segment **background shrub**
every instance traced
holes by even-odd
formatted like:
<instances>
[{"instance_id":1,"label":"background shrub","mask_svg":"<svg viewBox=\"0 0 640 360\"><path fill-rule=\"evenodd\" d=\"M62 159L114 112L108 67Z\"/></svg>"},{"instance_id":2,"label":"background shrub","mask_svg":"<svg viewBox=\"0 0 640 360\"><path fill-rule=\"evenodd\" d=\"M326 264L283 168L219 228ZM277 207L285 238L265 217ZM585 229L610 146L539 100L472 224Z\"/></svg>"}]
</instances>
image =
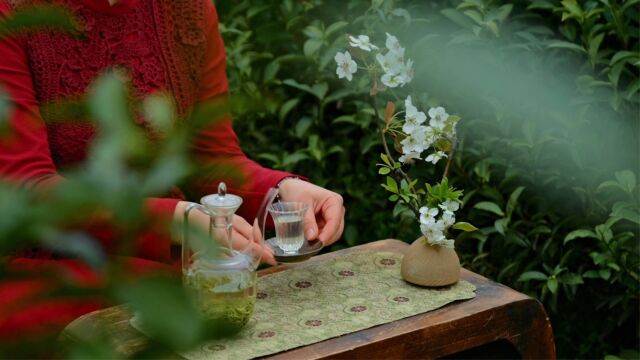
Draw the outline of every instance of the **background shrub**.
<instances>
[{"instance_id":1,"label":"background shrub","mask_svg":"<svg viewBox=\"0 0 640 360\"><path fill-rule=\"evenodd\" d=\"M365 83L346 84L336 78L333 55L347 47L345 34L368 34L382 40L385 30L398 36L416 63L416 79L410 93L423 92L422 105L442 104L464 118L459 125L461 139L450 181L466 193L460 216L482 230L460 236L455 243L466 267L543 300L552 320L560 357L637 356L638 343L639 205L639 94L638 1L522 1L516 2L473 0L432 1L424 3L405 1L284 1L276 6L264 0L217 3L228 54L228 70L233 96L239 100L233 112L245 152L267 166L297 172L343 194L348 208L344 239L333 247L351 246L390 237L412 242L419 234L417 225L402 207L394 207L380 187L375 167L381 147ZM416 170L430 177L430 169Z\"/></svg>"}]
</instances>

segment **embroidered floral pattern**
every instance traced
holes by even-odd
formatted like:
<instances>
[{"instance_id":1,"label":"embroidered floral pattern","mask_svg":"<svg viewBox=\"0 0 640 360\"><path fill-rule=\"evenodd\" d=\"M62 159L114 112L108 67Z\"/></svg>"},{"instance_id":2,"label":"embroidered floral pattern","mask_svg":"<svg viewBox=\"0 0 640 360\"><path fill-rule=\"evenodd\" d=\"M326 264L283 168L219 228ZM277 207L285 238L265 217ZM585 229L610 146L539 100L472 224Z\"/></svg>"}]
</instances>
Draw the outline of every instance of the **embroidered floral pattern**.
<instances>
[{"instance_id":1,"label":"embroidered floral pattern","mask_svg":"<svg viewBox=\"0 0 640 360\"><path fill-rule=\"evenodd\" d=\"M208 344L210 345L206 345L202 348L207 351L214 352L224 351L226 348L226 346L221 344Z\"/></svg>"},{"instance_id":2,"label":"embroidered floral pattern","mask_svg":"<svg viewBox=\"0 0 640 360\"><path fill-rule=\"evenodd\" d=\"M360 306L355 306L350 308L350 311L353 312L363 312L367 310L367 308L366 306L358 305Z\"/></svg>"},{"instance_id":3,"label":"embroidered floral pattern","mask_svg":"<svg viewBox=\"0 0 640 360\"><path fill-rule=\"evenodd\" d=\"M396 261L393 259L383 258L380 262L382 265L391 266L396 264Z\"/></svg>"},{"instance_id":4,"label":"embroidered floral pattern","mask_svg":"<svg viewBox=\"0 0 640 360\"><path fill-rule=\"evenodd\" d=\"M402 296L398 296L393 298L394 301L401 303L409 302L410 299L408 297Z\"/></svg>"},{"instance_id":5,"label":"embroidered floral pattern","mask_svg":"<svg viewBox=\"0 0 640 360\"><path fill-rule=\"evenodd\" d=\"M299 281L295 283L295 287L303 289L308 288L312 286L312 283L308 281Z\"/></svg>"},{"instance_id":6,"label":"embroidered floral pattern","mask_svg":"<svg viewBox=\"0 0 640 360\"><path fill-rule=\"evenodd\" d=\"M260 338L269 338L275 336L276 333L273 331L262 331L264 332L260 332L257 336Z\"/></svg>"}]
</instances>

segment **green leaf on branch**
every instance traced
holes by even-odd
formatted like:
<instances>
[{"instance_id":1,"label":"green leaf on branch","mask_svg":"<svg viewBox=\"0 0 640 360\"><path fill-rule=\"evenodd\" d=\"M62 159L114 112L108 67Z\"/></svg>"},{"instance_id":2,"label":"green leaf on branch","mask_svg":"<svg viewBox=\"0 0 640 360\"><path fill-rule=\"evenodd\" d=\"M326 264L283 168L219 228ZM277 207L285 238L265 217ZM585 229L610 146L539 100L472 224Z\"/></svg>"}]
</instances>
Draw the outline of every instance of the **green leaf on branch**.
<instances>
[{"instance_id":1,"label":"green leaf on branch","mask_svg":"<svg viewBox=\"0 0 640 360\"><path fill-rule=\"evenodd\" d=\"M388 157L384 154L380 154L380 156L383 162L389 166L391 166L391 164Z\"/></svg>"},{"instance_id":2,"label":"green leaf on branch","mask_svg":"<svg viewBox=\"0 0 640 360\"><path fill-rule=\"evenodd\" d=\"M547 286L552 294L555 294L557 291L558 285L558 281L556 277L555 276L551 276L553 277L548 278L547 282Z\"/></svg>"},{"instance_id":3,"label":"green leaf on branch","mask_svg":"<svg viewBox=\"0 0 640 360\"><path fill-rule=\"evenodd\" d=\"M551 48L562 48L571 50L575 51L579 53L586 53L586 51L583 47L571 42L557 40L553 40L548 43L548 47Z\"/></svg>"},{"instance_id":4,"label":"green leaf on branch","mask_svg":"<svg viewBox=\"0 0 640 360\"><path fill-rule=\"evenodd\" d=\"M581 276L577 274L573 273L566 273L562 275L560 279L562 283L570 285L579 285L584 283L584 282Z\"/></svg>"},{"instance_id":5,"label":"green leaf on branch","mask_svg":"<svg viewBox=\"0 0 640 360\"><path fill-rule=\"evenodd\" d=\"M460 230L467 232L475 231L479 230L476 227L471 224L467 222L458 222L452 226L453 229Z\"/></svg>"},{"instance_id":6,"label":"green leaf on branch","mask_svg":"<svg viewBox=\"0 0 640 360\"><path fill-rule=\"evenodd\" d=\"M521 186L512 192L512 193L508 201L506 209L507 213L507 217L510 218L513 212L516 207L518 200L519 197L524 189L524 188L525 187Z\"/></svg>"},{"instance_id":7,"label":"green leaf on branch","mask_svg":"<svg viewBox=\"0 0 640 360\"><path fill-rule=\"evenodd\" d=\"M398 192L398 186L396 181L391 176L387 176L386 180L386 184L382 184L381 186L387 190L395 194L399 193Z\"/></svg>"},{"instance_id":8,"label":"green leaf on branch","mask_svg":"<svg viewBox=\"0 0 640 360\"><path fill-rule=\"evenodd\" d=\"M478 203L474 205L474 208L485 211L493 213L500 216L504 216L505 215L500 206L493 202L485 201Z\"/></svg>"},{"instance_id":9,"label":"green leaf on branch","mask_svg":"<svg viewBox=\"0 0 640 360\"><path fill-rule=\"evenodd\" d=\"M579 229L573 231L566 235L565 239L564 240L564 244L565 244L570 241L577 238L591 238L598 239L598 236L592 231L588 229Z\"/></svg>"},{"instance_id":10,"label":"green leaf on branch","mask_svg":"<svg viewBox=\"0 0 640 360\"><path fill-rule=\"evenodd\" d=\"M290 86L309 93L321 100L324 98L328 90L328 86L326 82L315 84L311 86L304 84L299 83L293 79L287 79L283 81L283 84Z\"/></svg>"},{"instance_id":11,"label":"green leaf on branch","mask_svg":"<svg viewBox=\"0 0 640 360\"><path fill-rule=\"evenodd\" d=\"M386 175L390 173L391 169L388 167L381 167L378 172L378 173L382 175Z\"/></svg>"},{"instance_id":12,"label":"green leaf on branch","mask_svg":"<svg viewBox=\"0 0 640 360\"><path fill-rule=\"evenodd\" d=\"M524 282L532 280L547 280L548 276L543 273L538 271L528 271L522 274L521 274L517 281L520 282Z\"/></svg>"}]
</instances>

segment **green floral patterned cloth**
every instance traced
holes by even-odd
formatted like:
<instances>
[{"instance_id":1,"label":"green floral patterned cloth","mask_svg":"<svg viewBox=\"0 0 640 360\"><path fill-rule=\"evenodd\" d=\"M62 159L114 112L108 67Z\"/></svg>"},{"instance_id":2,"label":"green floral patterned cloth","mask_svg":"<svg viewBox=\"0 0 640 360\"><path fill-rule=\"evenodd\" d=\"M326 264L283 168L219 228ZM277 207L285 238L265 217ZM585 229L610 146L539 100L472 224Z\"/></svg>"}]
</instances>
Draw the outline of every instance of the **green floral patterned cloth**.
<instances>
[{"instance_id":1,"label":"green floral patterned cloth","mask_svg":"<svg viewBox=\"0 0 640 360\"><path fill-rule=\"evenodd\" d=\"M400 273L401 255L396 253L376 252L350 254L324 262L305 265L259 278L257 289L257 299L253 317L248 326L235 336L206 343L196 349L180 354L190 360L197 360L214 358L245 359L263 356L314 343L436 309L454 301L474 298L475 286L463 280L450 287L439 289L422 288L410 285L402 280Z\"/></svg>"}]
</instances>

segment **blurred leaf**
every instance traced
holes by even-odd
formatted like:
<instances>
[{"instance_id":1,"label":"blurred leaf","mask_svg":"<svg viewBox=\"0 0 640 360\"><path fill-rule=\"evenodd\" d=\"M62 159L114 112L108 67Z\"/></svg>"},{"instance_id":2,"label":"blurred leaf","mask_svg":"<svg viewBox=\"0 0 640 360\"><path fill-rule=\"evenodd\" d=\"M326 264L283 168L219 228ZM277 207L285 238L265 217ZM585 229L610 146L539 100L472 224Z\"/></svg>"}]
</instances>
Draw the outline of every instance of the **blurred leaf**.
<instances>
[{"instance_id":1,"label":"blurred leaf","mask_svg":"<svg viewBox=\"0 0 640 360\"><path fill-rule=\"evenodd\" d=\"M552 294L556 294L558 286L558 282L554 275L552 277L547 278L547 286Z\"/></svg>"},{"instance_id":2,"label":"blurred leaf","mask_svg":"<svg viewBox=\"0 0 640 360\"><path fill-rule=\"evenodd\" d=\"M511 193L509 200L508 200L506 209L508 218L511 218L511 216L518 203L518 199L525 188L525 187L521 186L517 188Z\"/></svg>"},{"instance_id":3,"label":"blurred leaf","mask_svg":"<svg viewBox=\"0 0 640 360\"><path fill-rule=\"evenodd\" d=\"M465 222L458 222L451 227L458 230L466 231L465 232L475 231L479 230L476 227L469 223Z\"/></svg>"},{"instance_id":4,"label":"blurred leaf","mask_svg":"<svg viewBox=\"0 0 640 360\"><path fill-rule=\"evenodd\" d=\"M597 239L598 237L594 232L588 229L579 229L573 231L566 235L566 236L564 240L565 245L568 242L577 238L592 238Z\"/></svg>"},{"instance_id":5,"label":"blurred leaf","mask_svg":"<svg viewBox=\"0 0 640 360\"><path fill-rule=\"evenodd\" d=\"M455 23L463 27L468 28L472 28L473 24L469 19L469 18L465 16L457 10L453 9L444 9L440 11L443 15Z\"/></svg>"},{"instance_id":6,"label":"blurred leaf","mask_svg":"<svg viewBox=\"0 0 640 360\"><path fill-rule=\"evenodd\" d=\"M95 239L91 238L88 234L80 232L69 232L47 231L41 239L41 244L46 248L60 254L68 256L72 258L79 258L94 268L101 269L105 266L106 258L102 250L100 243Z\"/></svg>"},{"instance_id":7,"label":"blurred leaf","mask_svg":"<svg viewBox=\"0 0 640 360\"><path fill-rule=\"evenodd\" d=\"M615 176L622 189L626 192L631 194L635 188L637 183L637 180L635 175L632 171L628 170L623 171L615 172Z\"/></svg>"},{"instance_id":8,"label":"blurred leaf","mask_svg":"<svg viewBox=\"0 0 640 360\"><path fill-rule=\"evenodd\" d=\"M547 275L538 271L528 271L526 272L521 274L518 279L517 281L522 282L524 282L532 280L547 280Z\"/></svg>"},{"instance_id":9,"label":"blurred leaf","mask_svg":"<svg viewBox=\"0 0 640 360\"><path fill-rule=\"evenodd\" d=\"M45 28L50 30L66 32L74 35L78 35L79 22L73 13L66 8L58 5L40 3L35 6L21 7L12 12L9 16L0 18L0 38L4 37L11 33L20 33L38 30Z\"/></svg>"},{"instance_id":10,"label":"blurred leaf","mask_svg":"<svg viewBox=\"0 0 640 360\"><path fill-rule=\"evenodd\" d=\"M558 40L549 41L547 47L552 48L561 48L565 49L572 50L579 53L586 53L586 50L581 46L574 43L565 41Z\"/></svg>"},{"instance_id":11,"label":"blurred leaf","mask_svg":"<svg viewBox=\"0 0 640 360\"><path fill-rule=\"evenodd\" d=\"M500 216L504 216L505 215L503 211L501 210L500 206L495 203L486 201L475 203L474 208L482 210L493 213Z\"/></svg>"},{"instance_id":12,"label":"blurred leaf","mask_svg":"<svg viewBox=\"0 0 640 360\"><path fill-rule=\"evenodd\" d=\"M279 113L279 117L281 120L286 118L289 113L292 109L296 107L300 100L299 98L294 98L284 102L284 103L281 107Z\"/></svg>"},{"instance_id":13,"label":"blurred leaf","mask_svg":"<svg viewBox=\"0 0 640 360\"><path fill-rule=\"evenodd\" d=\"M122 301L130 304L133 310L139 313L146 328L156 339L168 344L174 349L185 349L196 344L199 339L199 334L204 330L204 324L191 304L180 283L174 280L159 278L145 278L140 280L123 284L116 289L116 296Z\"/></svg>"}]
</instances>

